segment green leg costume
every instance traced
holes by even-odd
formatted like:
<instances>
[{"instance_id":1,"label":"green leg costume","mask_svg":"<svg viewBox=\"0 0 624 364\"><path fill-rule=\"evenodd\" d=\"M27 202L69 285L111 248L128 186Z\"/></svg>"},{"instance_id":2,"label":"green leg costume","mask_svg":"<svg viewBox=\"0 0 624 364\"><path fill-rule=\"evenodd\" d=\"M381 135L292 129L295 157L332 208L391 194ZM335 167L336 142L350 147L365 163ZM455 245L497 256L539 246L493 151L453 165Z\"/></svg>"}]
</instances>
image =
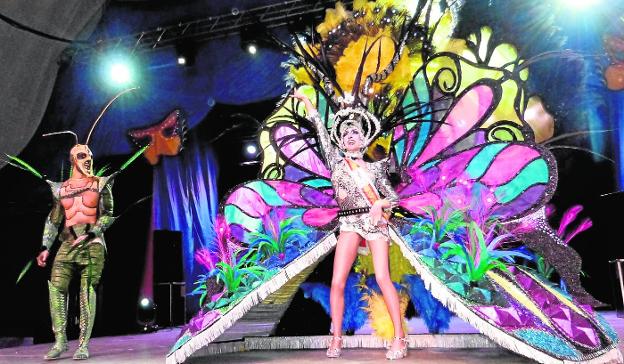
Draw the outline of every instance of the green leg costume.
<instances>
[{"instance_id":1,"label":"green leg costume","mask_svg":"<svg viewBox=\"0 0 624 364\"><path fill-rule=\"evenodd\" d=\"M67 292L71 278L76 273L80 273L80 291L79 295L80 315L79 325L80 329L79 344L73 358L79 360L89 358L88 345L95 317L96 299L95 288L99 282L104 264L105 258L105 249L103 245L98 243L83 243L78 246L72 247L73 239L63 241L54 261L51 277L49 284L51 317L55 340L55 344L44 358L49 360L59 358L62 353L68 349L65 329L67 324Z\"/></svg>"},{"instance_id":2,"label":"green leg costume","mask_svg":"<svg viewBox=\"0 0 624 364\"><path fill-rule=\"evenodd\" d=\"M50 307L52 326L55 338L55 344L46 355L45 358L49 360L59 358L62 353L68 350L66 333L67 315L67 297L66 293L59 290L50 282L48 282Z\"/></svg>"}]
</instances>

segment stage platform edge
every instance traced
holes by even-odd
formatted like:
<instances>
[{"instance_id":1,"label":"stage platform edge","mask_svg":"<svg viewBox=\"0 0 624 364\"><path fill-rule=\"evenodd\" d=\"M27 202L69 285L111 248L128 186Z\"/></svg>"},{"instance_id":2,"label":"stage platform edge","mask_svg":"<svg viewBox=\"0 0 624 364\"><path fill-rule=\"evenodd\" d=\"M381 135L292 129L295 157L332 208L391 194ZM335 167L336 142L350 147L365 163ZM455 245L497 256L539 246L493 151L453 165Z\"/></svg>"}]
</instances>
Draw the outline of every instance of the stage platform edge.
<instances>
[{"instance_id":1,"label":"stage platform edge","mask_svg":"<svg viewBox=\"0 0 624 364\"><path fill-rule=\"evenodd\" d=\"M212 343L198 350L189 357L194 359L224 354L260 350L293 350L326 349L330 336L326 335L319 336L261 337L246 337L242 340L227 342ZM418 334L409 336L409 347L413 349L424 348L449 348L456 349L501 348L499 346L481 334ZM386 348L383 340L371 335L343 336L343 348Z\"/></svg>"}]
</instances>

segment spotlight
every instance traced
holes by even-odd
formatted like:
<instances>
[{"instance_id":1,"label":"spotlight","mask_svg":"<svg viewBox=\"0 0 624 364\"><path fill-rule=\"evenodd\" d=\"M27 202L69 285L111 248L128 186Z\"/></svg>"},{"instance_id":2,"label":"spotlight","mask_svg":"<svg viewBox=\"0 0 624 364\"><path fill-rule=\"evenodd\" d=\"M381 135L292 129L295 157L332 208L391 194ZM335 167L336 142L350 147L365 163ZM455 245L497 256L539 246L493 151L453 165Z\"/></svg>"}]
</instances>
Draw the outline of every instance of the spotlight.
<instances>
[{"instance_id":1,"label":"spotlight","mask_svg":"<svg viewBox=\"0 0 624 364\"><path fill-rule=\"evenodd\" d=\"M175 47L177 55L177 61L178 65L185 66L193 66L195 62L196 57L198 50L198 45L194 41L186 39L188 40L182 40L176 43Z\"/></svg>"},{"instance_id":2,"label":"spotlight","mask_svg":"<svg viewBox=\"0 0 624 364\"><path fill-rule=\"evenodd\" d=\"M120 62L116 62L111 65L109 71L109 76L111 81L116 84L120 85L124 85L130 83L131 79L131 71L129 65L125 63Z\"/></svg>"},{"instance_id":3,"label":"spotlight","mask_svg":"<svg viewBox=\"0 0 624 364\"><path fill-rule=\"evenodd\" d=\"M258 51L260 47L270 47L270 43L268 40L268 31L265 26L258 22L256 22L242 29L240 34L241 40L241 48L250 54L255 55Z\"/></svg>"},{"instance_id":4,"label":"spotlight","mask_svg":"<svg viewBox=\"0 0 624 364\"><path fill-rule=\"evenodd\" d=\"M126 87L137 82L138 76L136 70L137 69L136 64L137 62L135 58L125 54L107 54L101 56L100 60L99 71L101 78L109 85L115 88Z\"/></svg>"},{"instance_id":5,"label":"spotlight","mask_svg":"<svg viewBox=\"0 0 624 364\"><path fill-rule=\"evenodd\" d=\"M255 157L257 153L258 150L255 144L250 144L247 144L245 148L245 151L249 157Z\"/></svg>"},{"instance_id":6,"label":"spotlight","mask_svg":"<svg viewBox=\"0 0 624 364\"><path fill-rule=\"evenodd\" d=\"M593 6L597 5L602 1L598 0L561 0L559 1L563 4L561 5L566 5L574 9L584 9Z\"/></svg>"},{"instance_id":7,"label":"spotlight","mask_svg":"<svg viewBox=\"0 0 624 364\"><path fill-rule=\"evenodd\" d=\"M137 322L141 327L142 332L146 332L144 333L155 331L159 327L155 324L156 320L156 306L152 299L146 297L142 297L139 303L137 310Z\"/></svg>"}]
</instances>

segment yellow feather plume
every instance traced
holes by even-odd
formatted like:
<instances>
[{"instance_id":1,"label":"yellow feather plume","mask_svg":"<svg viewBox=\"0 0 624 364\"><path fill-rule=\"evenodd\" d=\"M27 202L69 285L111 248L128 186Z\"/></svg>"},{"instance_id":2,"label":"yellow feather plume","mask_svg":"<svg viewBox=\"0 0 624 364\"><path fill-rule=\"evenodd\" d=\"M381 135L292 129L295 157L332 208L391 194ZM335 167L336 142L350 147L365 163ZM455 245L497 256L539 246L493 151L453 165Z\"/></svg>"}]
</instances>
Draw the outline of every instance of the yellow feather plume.
<instances>
[{"instance_id":1,"label":"yellow feather plume","mask_svg":"<svg viewBox=\"0 0 624 364\"><path fill-rule=\"evenodd\" d=\"M347 11L344 6L341 2L337 2L335 9L326 9L326 13L324 21L317 26L316 30L321 36L324 41L328 37L329 31L337 26L348 17L350 16L350 12Z\"/></svg>"},{"instance_id":2,"label":"yellow feather plume","mask_svg":"<svg viewBox=\"0 0 624 364\"><path fill-rule=\"evenodd\" d=\"M397 244L391 244L389 250L389 263L391 279L395 282L400 282L404 274L415 274L415 270L407 259L403 255ZM367 255L359 255L355 267L356 272L368 275L374 274L374 267L371 254Z\"/></svg>"},{"instance_id":3,"label":"yellow feather plume","mask_svg":"<svg viewBox=\"0 0 624 364\"><path fill-rule=\"evenodd\" d=\"M369 316L370 324L374 331L373 334L383 339L388 340L392 339L395 335L394 331L394 327L382 295L374 293L367 295L363 298L366 299L368 304L366 308ZM400 302L400 307L403 331L407 334L407 324L405 318L405 314L409 300L408 296L404 294L399 294Z\"/></svg>"},{"instance_id":4,"label":"yellow feather plume","mask_svg":"<svg viewBox=\"0 0 624 364\"><path fill-rule=\"evenodd\" d=\"M387 67L393 58L396 46L400 40L394 38L397 34L395 29L405 15L415 5L407 0L381 0L375 1L355 0L353 4L353 10L358 12L359 16L353 18L353 13L345 8L344 4L337 2L335 9L327 9L324 21L316 27L323 40L327 41L330 31L348 19L360 25L363 30L360 36L346 44L342 45L339 56L331 60L335 71L337 82L341 89L348 92L353 90L357 71L361 63L364 50L370 47L370 52L366 59L358 91L365 91L360 89L367 76L379 72ZM382 94L389 98L390 107L385 110L387 114L392 113L398 102L396 97L397 91L403 91L411 80L414 74L422 65L422 60L420 52L414 52L404 51L398 63L385 80L372 85L372 90L365 90L369 97ZM311 84L310 77L303 73L303 69L291 68L291 77L298 84ZM320 51L320 44L310 45L303 45L311 54L318 55ZM388 8L397 9L393 14L394 20L388 23L387 12Z\"/></svg>"},{"instance_id":5,"label":"yellow feather plume","mask_svg":"<svg viewBox=\"0 0 624 364\"><path fill-rule=\"evenodd\" d=\"M354 85L358 69L361 62L363 53L368 49L371 49L364 64L362 77L358 89L363 85L366 76L383 70L391 61L395 51L395 45L391 34L390 29L384 29L371 36L362 36L357 40L350 43L348 47L344 49L343 54L336 63L335 67L338 83L343 90L351 91ZM382 84L374 84L373 86L375 94L382 89ZM378 63L378 58L381 50L381 56Z\"/></svg>"},{"instance_id":6,"label":"yellow feather plume","mask_svg":"<svg viewBox=\"0 0 624 364\"><path fill-rule=\"evenodd\" d=\"M353 3L353 8L355 11L359 11L365 9L367 5L368 1L366 0L355 0Z\"/></svg>"},{"instance_id":7,"label":"yellow feather plume","mask_svg":"<svg viewBox=\"0 0 624 364\"><path fill-rule=\"evenodd\" d=\"M289 73L295 83L301 85L299 84L311 85L313 84L311 79L308 73L304 67L298 67L291 65L289 71Z\"/></svg>"},{"instance_id":8,"label":"yellow feather plume","mask_svg":"<svg viewBox=\"0 0 624 364\"><path fill-rule=\"evenodd\" d=\"M389 154L390 146L392 139L392 135L390 132L388 135L379 137L372 142L367 149L366 154L374 160L378 160ZM383 149L383 153L378 152L379 148Z\"/></svg>"},{"instance_id":9,"label":"yellow feather plume","mask_svg":"<svg viewBox=\"0 0 624 364\"><path fill-rule=\"evenodd\" d=\"M407 52L403 52L400 59L393 72L388 76L384 82L385 85L389 85L391 88L391 93L393 94L398 90L402 90L409 85L412 80L413 76L422 65L422 57L420 53L410 56Z\"/></svg>"}]
</instances>

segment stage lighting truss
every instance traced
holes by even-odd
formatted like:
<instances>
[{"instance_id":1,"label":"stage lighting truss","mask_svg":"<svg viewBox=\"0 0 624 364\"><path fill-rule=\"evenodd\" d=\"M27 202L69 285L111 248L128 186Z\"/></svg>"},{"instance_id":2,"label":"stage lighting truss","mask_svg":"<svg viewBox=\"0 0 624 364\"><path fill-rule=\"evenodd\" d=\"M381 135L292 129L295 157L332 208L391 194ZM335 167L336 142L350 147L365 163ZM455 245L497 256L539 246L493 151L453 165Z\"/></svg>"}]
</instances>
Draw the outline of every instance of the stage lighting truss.
<instances>
[{"instance_id":1,"label":"stage lighting truss","mask_svg":"<svg viewBox=\"0 0 624 364\"><path fill-rule=\"evenodd\" d=\"M336 0L319 0L315 1L303 0L288 0L269 5L245 10L231 11L225 14L179 23L175 25L159 27L154 29L112 39L98 41L94 47L82 47L77 50L74 61L86 61L95 53L103 53L113 50L131 53L140 52L145 52L160 48L174 46L183 41L201 42L237 34L247 28L260 25L268 29L289 25L293 26L310 25L324 17L325 9L335 7ZM353 1L342 1L347 7L351 5Z\"/></svg>"}]
</instances>

